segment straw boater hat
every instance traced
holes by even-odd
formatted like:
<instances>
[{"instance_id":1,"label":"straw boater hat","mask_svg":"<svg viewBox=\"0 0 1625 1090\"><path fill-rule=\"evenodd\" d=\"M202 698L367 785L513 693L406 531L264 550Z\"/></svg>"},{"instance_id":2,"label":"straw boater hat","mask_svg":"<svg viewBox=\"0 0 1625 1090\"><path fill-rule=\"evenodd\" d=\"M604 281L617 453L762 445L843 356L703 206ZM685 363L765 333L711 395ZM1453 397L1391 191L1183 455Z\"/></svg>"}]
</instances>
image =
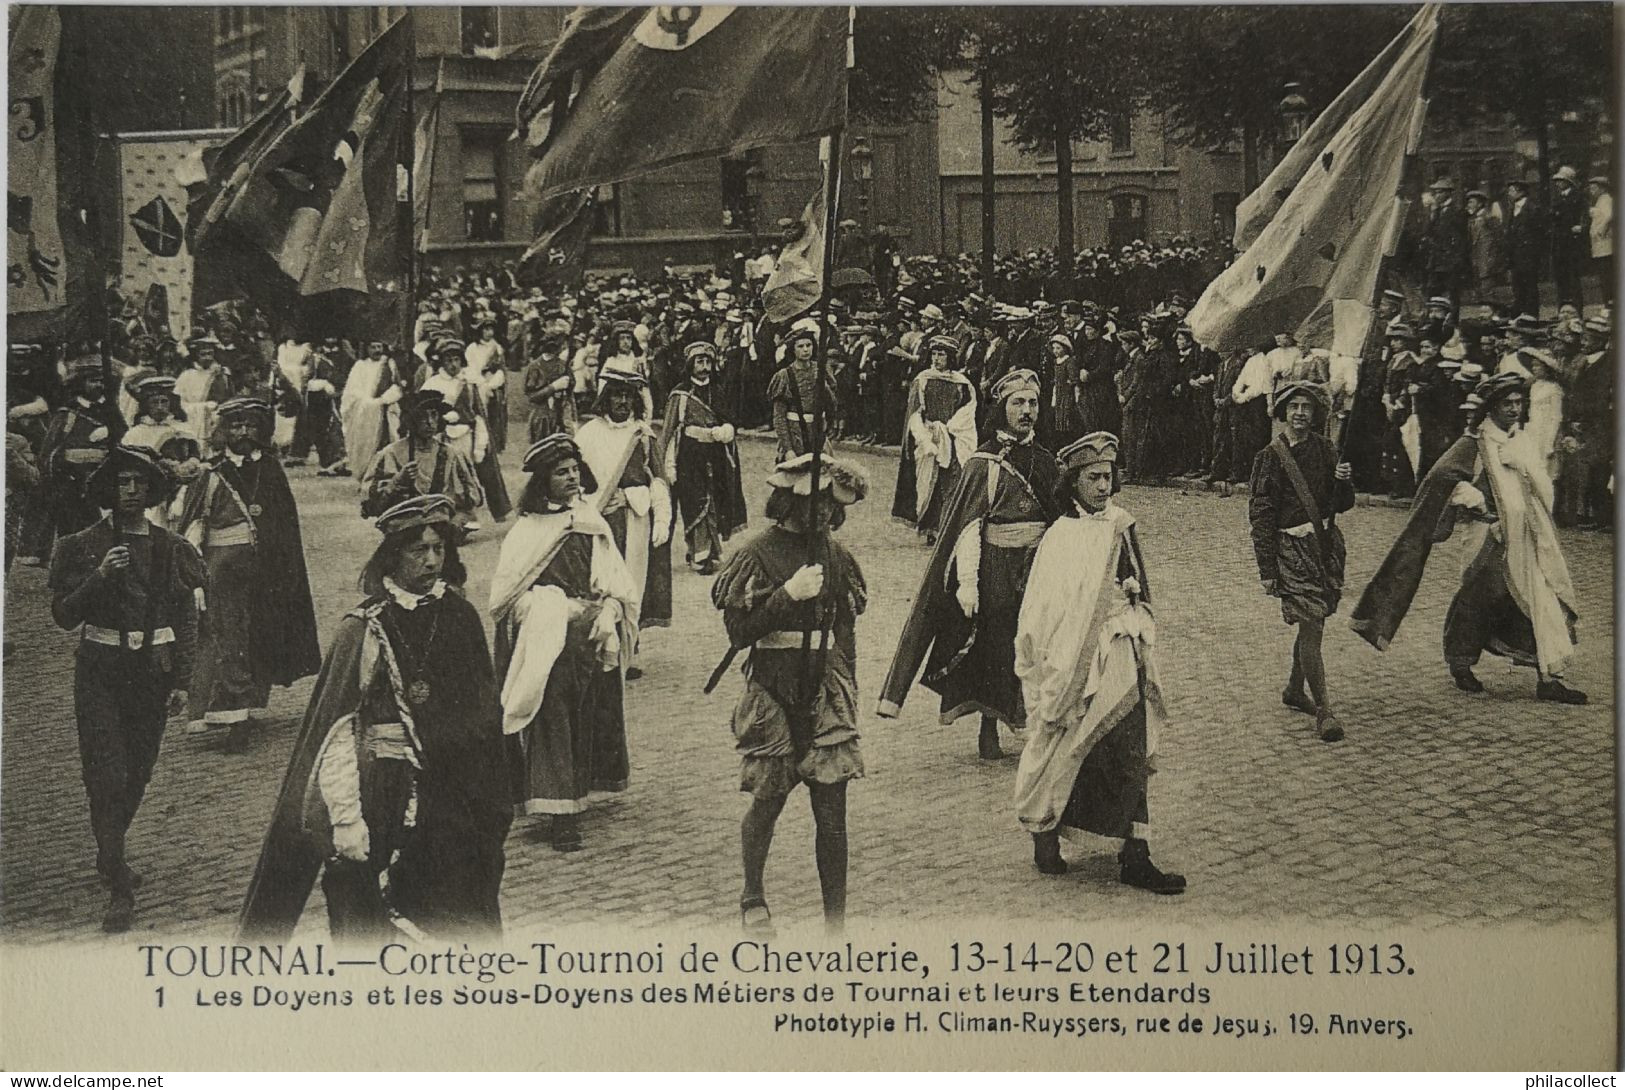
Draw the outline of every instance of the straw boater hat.
<instances>
[{"instance_id":1,"label":"straw boater hat","mask_svg":"<svg viewBox=\"0 0 1625 1090\"><path fill-rule=\"evenodd\" d=\"M1118 459L1119 440L1114 434L1104 431L1098 431L1084 436L1063 448L1056 457L1063 472L1080 471L1090 465L1106 462L1116 466Z\"/></svg>"},{"instance_id":2,"label":"straw boater hat","mask_svg":"<svg viewBox=\"0 0 1625 1090\"><path fill-rule=\"evenodd\" d=\"M565 433L559 432L544 437L531 446L524 456L522 467L523 471L534 476L544 476L565 459L573 459L579 464L582 493L595 493L598 489L598 484L575 441Z\"/></svg>"},{"instance_id":3,"label":"straw boater hat","mask_svg":"<svg viewBox=\"0 0 1625 1090\"><path fill-rule=\"evenodd\" d=\"M86 483L86 495L103 507L111 509L115 498L118 474L122 471L134 469L143 473L147 480L149 506L166 501L172 493L175 483L156 452L147 447L121 444L112 448L102 462L91 474Z\"/></svg>"},{"instance_id":4,"label":"straw boater hat","mask_svg":"<svg viewBox=\"0 0 1625 1090\"><path fill-rule=\"evenodd\" d=\"M1520 314L1507 325L1508 331L1519 333L1528 337L1538 337L1547 332L1547 327L1531 314Z\"/></svg>"},{"instance_id":5,"label":"straw boater hat","mask_svg":"<svg viewBox=\"0 0 1625 1090\"><path fill-rule=\"evenodd\" d=\"M1278 420L1284 420L1286 407L1295 396L1306 395L1312 398L1316 406L1317 417L1323 417L1329 408L1330 398L1324 386L1318 383L1305 380L1286 382L1276 393L1273 409L1273 417Z\"/></svg>"},{"instance_id":6,"label":"straw boater hat","mask_svg":"<svg viewBox=\"0 0 1625 1090\"><path fill-rule=\"evenodd\" d=\"M1074 345L1071 337L1063 333L1055 333L1048 338L1048 342L1052 344L1060 344L1066 348L1068 352L1074 351Z\"/></svg>"},{"instance_id":7,"label":"straw boater hat","mask_svg":"<svg viewBox=\"0 0 1625 1090\"><path fill-rule=\"evenodd\" d=\"M820 491L828 491L837 503L848 506L864 499L867 493L867 480L858 468L845 462L825 456L820 461ZM813 455L810 451L780 462L766 480L771 487L789 490L797 495L810 495L812 488L811 474Z\"/></svg>"},{"instance_id":8,"label":"straw boater hat","mask_svg":"<svg viewBox=\"0 0 1625 1090\"><path fill-rule=\"evenodd\" d=\"M436 493L411 497L390 507L375 519L375 527L386 536L402 531L434 525L450 524L454 516L454 505L446 495Z\"/></svg>"},{"instance_id":9,"label":"straw boater hat","mask_svg":"<svg viewBox=\"0 0 1625 1090\"><path fill-rule=\"evenodd\" d=\"M803 340L810 341L816 349L819 342L819 330L816 322L809 320L802 320L794 324L785 336L784 345L787 350L791 348L798 342Z\"/></svg>"}]
</instances>

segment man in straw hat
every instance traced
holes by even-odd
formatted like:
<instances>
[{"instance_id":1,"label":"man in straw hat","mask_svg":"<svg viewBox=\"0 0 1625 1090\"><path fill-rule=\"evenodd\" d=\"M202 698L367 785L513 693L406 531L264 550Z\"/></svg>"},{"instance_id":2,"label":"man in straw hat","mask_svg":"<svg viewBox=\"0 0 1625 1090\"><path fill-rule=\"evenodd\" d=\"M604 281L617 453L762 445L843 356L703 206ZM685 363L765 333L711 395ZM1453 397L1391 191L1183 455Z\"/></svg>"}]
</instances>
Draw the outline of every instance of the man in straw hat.
<instances>
[{"instance_id":1,"label":"man in straw hat","mask_svg":"<svg viewBox=\"0 0 1625 1090\"><path fill-rule=\"evenodd\" d=\"M625 790L629 772L624 717L624 677L638 625L639 591L618 550L610 526L585 495L600 493L599 485L574 440L560 432L533 443L522 464L529 478L519 503L520 516L505 538L491 586L490 609L496 624L496 661L517 804L524 815L551 815L547 831L555 851L572 852L583 847L579 819L595 799Z\"/></svg>"},{"instance_id":2,"label":"man in straw hat","mask_svg":"<svg viewBox=\"0 0 1625 1090\"><path fill-rule=\"evenodd\" d=\"M198 677L192 693L192 732L246 726L254 711L266 708L271 685L287 686L318 671L321 660L297 508L280 461L268 449L273 412L268 401L236 397L218 407L226 449L210 460L201 477L188 487L176 526L202 554L209 568L208 626L199 654Z\"/></svg>"},{"instance_id":3,"label":"man in straw hat","mask_svg":"<svg viewBox=\"0 0 1625 1090\"><path fill-rule=\"evenodd\" d=\"M1553 175L1551 193L1552 268L1559 304L1568 303L1578 307L1583 305L1582 274L1589 262L1588 203L1579 188L1578 174L1573 166L1563 165Z\"/></svg>"},{"instance_id":4,"label":"man in straw hat","mask_svg":"<svg viewBox=\"0 0 1625 1090\"><path fill-rule=\"evenodd\" d=\"M239 936L246 941L281 942L292 936L319 872L332 936L336 941L378 941L400 933L404 922L434 937L500 933L504 842L512 817L496 677L479 611L452 589L464 581L450 501L445 495L423 495L404 500L377 518L382 539L361 572L362 602L339 621L310 700L239 920Z\"/></svg>"},{"instance_id":5,"label":"man in straw hat","mask_svg":"<svg viewBox=\"0 0 1625 1090\"><path fill-rule=\"evenodd\" d=\"M1161 895L1183 893L1185 878L1160 871L1150 860L1147 788L1165 711L1153 648L1156 628L1149 605L1150 588L1132 516L1112 501L1119 486L1117 437L1101 432L1085 436L1061 451L1056 497L1066 511L1044 534L1031 569L1016 633L1015 673L1020 680L1030 733L1017 773L1015 803L1018 820L1033 837L1035 866L1045 874L1062 874L1068 869L1059 847L1060 833L1086 832L1121 840L1120 882Z\"/></svg>"},{"instance_id":6,"label":"man in straw hat","mask_svg":"<svg viewBox=\"0 0 1625 1090\"><path fill-rule=\"evenodd\" d=\"M721 562L723 543L747 523L734 425L713 406L712 378L718 354L713 343L698 341L688 344L683 352L688 375L669 395L662 430L660 460L682 515L687 543L688 562L701 574L715 574Z\"/></svg>"},{"instance_id":7,"label":"man in straw hat","mask_svg":"<svg viewBox=\"0 0 1625 1090\"><path fill-rule=\"evenodd\" d=\"M1339 461L1337 449L1323 433L1329 399L1320 385L1302 381L1287 384L1278 392L1273 412L1286 427L1256 456L1250 484L1249 517L1254 554L1265 593L1279 599L1284 622L1297 627L1289 679L1280 699L1286 707L1315 715L1317 732L1323 741L1334 742L1344 738L1343 728L1332 713L1322 651L1325 622L1339 606L1344 578L1346 547L1334 517L1354 506L1351 465Z\"/></svg>"},{"instance_id":8,"label":"man in straw hat","mask_svg":"<svg viewBox=\"0 0 1625 1090\"><path fill-rule=\"evenodd\" d=\"M843 524L847 507L863 499L868 488L861 472L833 458L820 458L819 502L813 502L812 453L781 462L767 481L773 490L765 512L774 523L739 549L713 583L711 600L723 613L731 652L713 677L713 684L738 651L749 648L743 691L732 715L732 728L742 763L740 789L753 797L741 826L744 879L740 920L749 934L772 933L771 917L764 894L764 872L776 822L795 786L807 784L816 828L815 853L826 924L836 930L844 923L847 879L846 784L865 772L858 739L856 618L867 608L867 587L856 559L828 533Z\"/></svg>"},{"instance_id":9,"label":"man in straw hat","mask_svg":"<svg viewBox=\"0 0 1625 1090\"><path fill-rule=\"evenodd\" d=\"M1014 673L1016 624L1034 555L1044 531L1059 514L1054 491L1058 473L1054 456L1034 439L1041 385L1035 373L1016 369L995 384L991 420L997 431L967 459L959 486L942 516L941 532L881 691L879 715L896 717L923 662L925 685L941 695L940 720L945 725L971 713L980 716L979 754L985 761L1001 758L998 722L1020 729L1026 723L1020 684Z\"/></svg>"},{"instance_id":10,"label":"man in straw hat","mask_svg":"<svg viewBox=\"0 0 1625 1090\"><path fill-rule=\"evenodd\" d=\"M92 525L57 541L50 569L53 619L64 629L81 629L75 664L75 707L83 774L97 847L96 870L112 891L102 925L108 932L127 932L134 914L134 891L140 880L126 860L126 839L156 761L167 716L184 710L192 676L196 635L195 592L207 579L201 558L188 542L146 520L146 508L167 501L174 485L149 449L114 446L87 481L87 498L108 514Z\"/></svg>"},{"instance_id":11,"label":"man in straw hat","mask_svg":"<svg viewBox=\"0 0 1625 1090\"><path fill-rule=\"evenodd\" d=\"M962 373L951 369L959 354L959 344L951 337L939 333L930 337L923 350L929 365L914 378L909 388L893 518L912 526L930 544L935 544L942 512L954 494L965 461L977 447L977 401L975 385Z\"/></svg>"},{"instance_id":12,"label":"man in straw hat","mask_svg":"<svg viewBox=\"0 0 1625 1090\"><path fill-rule=\"evenodd\" d=\"M1466 693L1482 693L1485 687L1472 671L1485 650L1537 670L1536 698L1566 704L1586 704L1587 696L1562 681L1575 646L1576 599L1552 518L1553 488L1543 460L1517 438L1527 412L1528 380L1512 371L1481 380L1467 404L1469 429L1437 462L1419 491L1405 528L1362 595L1353 615L1352 628L1379 650L1386 650L1411 605L1433 546L1449 537L1459 522L1472 523L1466 542L1470 559L1444 622L1444 657L1456 686Z\"/></svg>"},{"instance_id":13,"label":"man in straw hat","mask_svg":"<svg viewBox=\"0 0 1625 1090\"><path fill-rule=\"evenodd\" d=\"M647 382L643 374L606 367L600 372L594 414L582 424L575 437L586 466L608 495L589 497L609 524L640 596L639 628L669 627L672 615L672 579L670 549L673 515L670 492L659 461L660 452L645 415ZM634 680L643 673L633 662L627 666L627 679Z\"/></svg>"}]
</instances>

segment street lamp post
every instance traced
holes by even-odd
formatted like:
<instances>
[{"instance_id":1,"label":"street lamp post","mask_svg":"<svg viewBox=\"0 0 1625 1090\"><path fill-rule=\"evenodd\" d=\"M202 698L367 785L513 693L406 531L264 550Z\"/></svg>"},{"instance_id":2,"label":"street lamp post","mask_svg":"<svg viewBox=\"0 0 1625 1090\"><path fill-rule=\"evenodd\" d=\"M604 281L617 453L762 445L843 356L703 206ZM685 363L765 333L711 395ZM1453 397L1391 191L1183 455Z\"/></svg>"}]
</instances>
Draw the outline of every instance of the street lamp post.
<instances>
[{"instance_id":1,"label":"street lamp post","mask_svg":"<svg viewBox=\"0 0 1625 1090\"><path fill-rule=\"evenodd\" d=\"M864 264L868 264L872 239L872 194L874 153L866 136L858 135L854 140L850 153L853 175L858 183L858 198L861 229L860 245L866 259Z\"/></svg>"},{"instance_id":2,"label":"street lamp post","mask_svg":"<svg viewBox=\"0 0 1625 1090\"><path fill-rule=\"evenodd\" d=\"M1283 87L1283 96L1277 107L1279 122L1279 136L1283 149L1289 149L1303 136L1308 124L1311 111L1308 101L1301 92L1301 85L1296 82L1286 82Z\"/></svg>"}]
</instances>

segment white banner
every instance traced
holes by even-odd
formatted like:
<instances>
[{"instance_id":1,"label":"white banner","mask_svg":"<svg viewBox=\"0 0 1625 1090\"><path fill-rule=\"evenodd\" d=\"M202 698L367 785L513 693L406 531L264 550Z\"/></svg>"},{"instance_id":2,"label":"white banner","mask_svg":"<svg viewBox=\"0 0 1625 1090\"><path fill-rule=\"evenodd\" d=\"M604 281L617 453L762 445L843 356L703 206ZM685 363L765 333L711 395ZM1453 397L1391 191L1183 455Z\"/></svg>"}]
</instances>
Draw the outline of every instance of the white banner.
<instances>
[{"instance_id":1,"label":"white banner","mask_svg":"<svg viewBox=\"0 0 1625 1090\"><path fill-rule=\"evenodd\" d=\"M188 196L182 179L188 176L189 164L200 156L202 149L218 144L225 134L218 137L179 137L167 140L119 140L119 177L120 257L122 289L127 298L144 299L153 284L161 285L167 294L169 327L174 336L184 341L190 334L194 260L184 240Z\"/></svg>"},{"instance_id":2,"label":"white banner","mask_svg":"<svg viewBox=\"0 0 1625 1090\"><path fill-rule=\"evenodd\" d=\"M9 47L8 158L8 315L61 308L66 302L66 266L58 221L58 210L54 86L61 27L55 6L22 6L17 9L17 21Z\"/></svg>"}]
</instances>

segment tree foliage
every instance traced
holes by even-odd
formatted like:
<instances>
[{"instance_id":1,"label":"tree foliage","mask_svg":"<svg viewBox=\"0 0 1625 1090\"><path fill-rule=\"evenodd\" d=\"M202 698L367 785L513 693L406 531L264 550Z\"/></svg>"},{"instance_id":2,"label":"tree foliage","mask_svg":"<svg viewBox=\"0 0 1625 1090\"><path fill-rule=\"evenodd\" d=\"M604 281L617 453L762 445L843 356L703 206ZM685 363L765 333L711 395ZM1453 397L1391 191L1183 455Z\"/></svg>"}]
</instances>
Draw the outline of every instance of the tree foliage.
<instances>
[{"instance_id":1,"label":"tree foliage","mask_svg":"<svg viewBox=\"0 0 1625 1090\"><path fill-rule=\"evenodd\" d=\"M858 7L853 28L854 67L849 78L849 101L851 113L861 120L883 124L926 120L937 110L940 73L964 64L982 16L974 8L901 7Z\"/></svg>"},{"instance_id":2,"label":"tree foliage","mask_svg":"<svg viewBox=\"0 0 1625 1090\"><path fill-rule=\"evenodd\" d=\"M1538 133L1565 113L1603 105L1615 83L1614 50L1614 8L1604 3L1499 3L1446 6L1434 68L1432 108L1447 120L1464 123L1511 116L1523 131Z\"/></svg>"}]
</instances>

